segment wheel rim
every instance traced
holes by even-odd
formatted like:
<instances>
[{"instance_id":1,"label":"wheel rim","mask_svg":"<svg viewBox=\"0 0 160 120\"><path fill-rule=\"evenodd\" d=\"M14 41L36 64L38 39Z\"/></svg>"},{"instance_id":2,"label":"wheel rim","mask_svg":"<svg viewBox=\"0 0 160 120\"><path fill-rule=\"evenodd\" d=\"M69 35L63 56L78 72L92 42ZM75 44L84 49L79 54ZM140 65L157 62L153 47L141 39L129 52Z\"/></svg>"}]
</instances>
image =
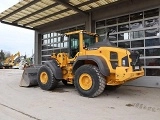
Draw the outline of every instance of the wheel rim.
<instances>
[{"instance_id":1,"label":"wheel rim","mask_svg":"<svg viewBox=\"0 0 160 120\"><path fill-rule=\"evenodd\" d=\"M48 76L46 72L42 72L40 75L40 79L41 83L46 84L48 81Z\"/></svg>"},{"instance_id":2,"label":"wheel rim","mask_svg":"<svg viewBox=\"0 0 160 120\"><path fill-rule=\"evenodd\" d=\"M90 75L86 73L84 73L80 76L79 81L80 87L85 90L89 90L92 86L92 79Z\"/></svg>"}]
</instances>

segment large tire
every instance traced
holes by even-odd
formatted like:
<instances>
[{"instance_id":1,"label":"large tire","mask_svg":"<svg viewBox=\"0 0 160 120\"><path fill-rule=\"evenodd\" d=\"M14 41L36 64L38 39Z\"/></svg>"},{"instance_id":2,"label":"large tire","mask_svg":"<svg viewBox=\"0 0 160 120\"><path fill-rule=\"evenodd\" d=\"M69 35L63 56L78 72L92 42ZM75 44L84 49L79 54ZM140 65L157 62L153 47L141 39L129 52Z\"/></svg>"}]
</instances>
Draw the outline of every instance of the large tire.
<instances>
[{"instance_id":1,"label":"large tire","mask_svg":"<svg viewBox=\"0 0 160 120\"><path fill-rule=\"evenodd\" d=\"M95 97L101 94L104 90L106 81L103 76L100 72L98 68L96 66L90 65L84 65L82 66L76 70L75 75L74 83L75 87L79 93L81 95L85 97Z\"/></svg>"},{"instance_id":2,"label":"large tire","mask_svg":"<svg viewBox=\"0 0 160 120\"><path fill-rule=\"evenodd\" d=\"M38 72L38 81L37 79L38 85L39 85L41 89L46 90L52 90L56 88L58 84L58 80L56 80L52 71L48 66L42 65L44 66L41 66Z\"/></svg>"}]
</instances>

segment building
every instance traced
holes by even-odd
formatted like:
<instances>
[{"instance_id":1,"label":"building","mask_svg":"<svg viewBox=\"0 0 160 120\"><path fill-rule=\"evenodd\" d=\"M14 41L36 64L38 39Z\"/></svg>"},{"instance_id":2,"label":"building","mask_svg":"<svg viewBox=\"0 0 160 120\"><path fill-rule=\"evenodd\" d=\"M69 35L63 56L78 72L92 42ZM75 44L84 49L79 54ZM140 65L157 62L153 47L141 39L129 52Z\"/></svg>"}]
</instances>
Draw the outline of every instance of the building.
<instances>
[{"instance_id":1,"label":"building","mask_svg":"<svg viewBox=\"0 0 160 120\"><path fill-rule=\"evenodd\" d=\"M141 86L160 87L160 23L160 0L27 0L23 0L18 3L0 14L0 21L3 23L21 27L35 30L35 63L40 64L50 59L50 54L58 47L65 47L68 45L64 42L60 42L60 35L66 32L78 30L85 29L92 32L97 32L100 36L102 40L105 35L106 30L109 30L111 32L109 38L113 42L118 46L134 50L138 50L141 54L141 58L140 58L145 70L145 76L136 81L129 84L132 84Z\"/></svg>"}]
</instances>

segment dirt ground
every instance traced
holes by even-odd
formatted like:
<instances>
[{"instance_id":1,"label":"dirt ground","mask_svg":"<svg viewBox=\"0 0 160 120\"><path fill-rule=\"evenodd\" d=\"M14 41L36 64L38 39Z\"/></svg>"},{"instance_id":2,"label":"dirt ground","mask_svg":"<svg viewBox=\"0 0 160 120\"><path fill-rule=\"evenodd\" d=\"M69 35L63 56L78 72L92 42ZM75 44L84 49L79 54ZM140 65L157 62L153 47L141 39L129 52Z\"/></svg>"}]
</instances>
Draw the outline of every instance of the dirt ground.
<instances>
[{"instance_id":1,"label":"dirt ground","mask_svg":"<svg viewBox=\"0 0 160 120\"><path fill-rule=\"evenodd\" d=\"M23 87L19 87L19 84L23 70L3 69L0 69L0 120L160 120L160 89L156 88L151 88L128 86L123 86L119 88L115 91L109 91L105 90L102 95L95 98L88 98L80 96L73 86L65 86L60 83L57 89L53 91L46 91L42 90L38 87L31 87L27 88Z\"/></svg>"}]
</instances>

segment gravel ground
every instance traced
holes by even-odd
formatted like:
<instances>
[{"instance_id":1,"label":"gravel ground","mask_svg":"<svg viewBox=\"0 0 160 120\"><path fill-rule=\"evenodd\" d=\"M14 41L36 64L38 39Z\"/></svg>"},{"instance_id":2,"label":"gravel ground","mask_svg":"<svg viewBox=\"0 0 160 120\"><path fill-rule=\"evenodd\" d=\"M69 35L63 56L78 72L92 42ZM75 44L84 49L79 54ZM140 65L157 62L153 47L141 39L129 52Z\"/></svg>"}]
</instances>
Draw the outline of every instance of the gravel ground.
<instances>
[{"instance_id":1,"label":"gravel ground","mask_svg":"<svg viewBox=\"0 0 160 120\"><path fill-rule=\"evenodd\" d=\"M0 120L119 120L117 119L125 120L160 120L160 89L156 88L151 88L128 86L123 86L119 88L115 91L109 91L105 90L102 95L95 98L88 98L80 96L73 86L64 86L61 82L56 90L52 91L46 91L42 90L38 87L31 87L27 88L23 87L19 87L19 84L23 70L3 69L0 69Z\"/></svg>"}]
</instances>

